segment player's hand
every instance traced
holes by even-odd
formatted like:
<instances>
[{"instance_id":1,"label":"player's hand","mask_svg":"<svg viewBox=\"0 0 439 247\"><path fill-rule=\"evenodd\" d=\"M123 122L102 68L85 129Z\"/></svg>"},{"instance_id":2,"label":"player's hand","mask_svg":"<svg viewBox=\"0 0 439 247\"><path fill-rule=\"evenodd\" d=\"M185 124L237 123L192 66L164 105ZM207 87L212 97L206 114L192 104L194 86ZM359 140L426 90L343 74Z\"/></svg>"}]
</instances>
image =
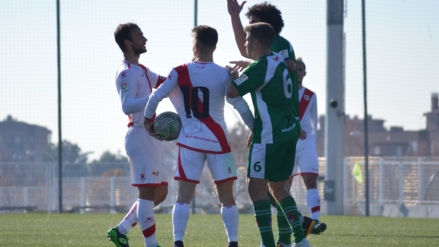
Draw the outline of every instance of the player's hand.
<instances>
[{"instance_id":1,"label":"player's hand","mask_svg":"<svg viewBox=\"0 0 439 247\"><path fill-rule=\"evenodd\" d=\"M299 138L301 140L305 140L307 137L307 133L305 131L301 130Z\"/></svg>"},{"instance_id":2,"label":"player's hand","mask_svg":"<svg viewBox=\"0 0 439 247\"><path fill-rule=\"evenodd\" d=\"M248 138L247 142L246 147L249 148L252 142L253 138L253 132L251 132Z\"/></svg>"},{"instance_id":3,"label":"player's hand","mask_svg":"<svg viewBox=\"0 0 439 247\"><path fill-rule=\"evenodd\" d=\"M230 74L232 80L234 80L238 78L239 76L239 72L232 67L228 65L225 66L225 67L229 73L229 76Z\"/></svg>"},{"instance_id":4,"label":"player's hand","mask_svg":"<svg viewBox=\"0 0 439 247\"><path fill-rule=\"evenodd\" d=\"M153 128L153 124L150 120L150 119L145 118L144 123L144 125L143 123L145 129L148 133L151 136L161 141L162 141L159 137L159 135L155 133L154 134Z\"/></svg>"},{"instance_id":5,"label":"player's hand","mask_svg":"<svg viewBox=\"0 0 439 247\"><path fill-rule=\"evenodd\" d=\"M246 2L247 1L243 1L240 5L237 0L227 0L227 3L228 11L231 17L239 17L240 12L242 11L243 7Z\"/></svg>"},{"instance_id":6,"label":"player's hand","mask_svg":"<svg viewBox=\"0 0 439 247\"><path fill-rule=\"evenodd\" d=\"M228 63L234 64L233 70L234 69L238 71L241 72L246 68L249 66L248 65L252 63L252 61L246 60L239 60L237 61L231 61Z\"/></svg>"}]
</instances>

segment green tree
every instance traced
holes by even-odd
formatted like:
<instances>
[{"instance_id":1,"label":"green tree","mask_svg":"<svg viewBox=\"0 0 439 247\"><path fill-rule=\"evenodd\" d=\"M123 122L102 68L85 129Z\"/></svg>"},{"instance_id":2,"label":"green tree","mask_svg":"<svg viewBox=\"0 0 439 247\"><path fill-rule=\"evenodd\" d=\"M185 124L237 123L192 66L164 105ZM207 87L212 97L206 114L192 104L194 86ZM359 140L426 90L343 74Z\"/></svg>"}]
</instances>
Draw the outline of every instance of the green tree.
<instances>
[{"instance_id":1,"label":"green tree","mask_svg":"<svg viewBox=\"0 0 439 247\"><path fill-rule=\"evenodd\" d=\"M96 161L96 160L91 163L117 163L128 163L128 158L120 154L120 152L119 152L116 154L114 154L109 151L105 151L101 156L99 160Z\"/></svg>"},{"instance_id":2,"label":"green tree","mask_svg":"<svg viewBox=\"0 0 439 247\"><path fill-rule=\"evenodd\" d=\"M91 152L82 153L80 147L76 144L70 142L66 140L65 140L63 141L62 142L62 159L63 163L79 164L83 164L87 163L88 159L88 156ZM55 144L51 143L47 151L41 156L40 160L44 162L58 162L58 144Z\"/></svg>"}]
</instances>

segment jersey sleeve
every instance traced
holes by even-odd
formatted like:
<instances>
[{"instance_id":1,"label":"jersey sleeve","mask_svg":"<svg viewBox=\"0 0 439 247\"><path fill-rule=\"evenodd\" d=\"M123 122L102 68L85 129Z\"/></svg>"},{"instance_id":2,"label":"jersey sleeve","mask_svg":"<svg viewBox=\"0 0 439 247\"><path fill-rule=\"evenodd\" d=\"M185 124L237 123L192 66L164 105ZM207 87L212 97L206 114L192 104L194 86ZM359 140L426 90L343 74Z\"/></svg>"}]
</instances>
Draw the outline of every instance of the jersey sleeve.
<instances>
[{"instance_id":1,"label":"jersey sleeve","mask_svg":"<svg viewBox=\"0 0 439 247\"><path fill-rule=\"evenodd\" d=\"M159 102L160 102L169 95L169 94L178 84L178 73L177 73L174 68L170 73L167 78L158 88L158 89L151 93L151 94L145 108L144 112L144 116L147 118L152 118L158 106Z\"/></svg>"},{"instance_id":2,"label":"jersey sleeve","mask_svg":"<svg viewBox=\"0 0 439 247\"><path fill-rule=\"evenodd\" d=\"M241 117L241 118L245 124L250 128L248 129L253 129L254 125L254 117L246 101L241 97L232 98L226 97L227 102L233 106L235 110L237 110Z\"/></svg>"},{"instance_id":3,"label":"jersey sleeve","mask_svg":"<svg viewBox=\"0 0 439 247\"><path fill-rule=\"evenodd\" d=\"M279 53L285 61L289 59L295 61L295 54L292 46L290 42L284 39L280 40L279 40L275 51L274 49L273 52Z\"/></svg>"},{"instance_id":4,"label":"jersey sleeve","mask_svg":"<svg viewBox=\"0 0 439 247\"><path fill-rule=\"evenodd\" d=\"M265 80L265 72L267 68L267 66L263 66L264 62L258 61L256 61L248 66L241 75L240 77L232 81L233 86L234 85L238 92L240 96L243 96L248 93L254 91L259 87L264 84ZM263 60L266 65L267 61Z\"/></svg>"},{"instance_id":5,"label":"jersey sleeve","mask_svg":"<svg viewBox=\"0 0 439 247\"><path fill-rule=\"evenodd\" d=\"M117 88L120 98L122 105L122 110L126 115L142 111L145 106L148 99L147 96L139 98L135 98L138 90L137 85L137 79L133 72L129 70L125 70L120 73L119 74L116 79Z\"/></svg>"}]
</instances>

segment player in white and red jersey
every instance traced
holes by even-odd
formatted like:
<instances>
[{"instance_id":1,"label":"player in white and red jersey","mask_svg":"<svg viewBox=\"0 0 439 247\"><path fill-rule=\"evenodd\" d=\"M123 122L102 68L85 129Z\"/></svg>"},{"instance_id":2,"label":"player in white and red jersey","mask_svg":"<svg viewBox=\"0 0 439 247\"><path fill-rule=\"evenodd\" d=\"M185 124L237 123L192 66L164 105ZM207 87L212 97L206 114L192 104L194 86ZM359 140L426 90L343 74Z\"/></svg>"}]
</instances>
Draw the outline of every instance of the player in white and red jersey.
<instances>
[{"instance_id":1,"label":"player in white and red jersey","mask_svg":"<svg viewBox=\"0 0 439 247\"><path fill-rule=\"evenodd\" d=\"M307 189L306 196L307 205L310 211L310 216L315 222L314 229L310 232L313 234L319 234L325 231L327 227L325 223L319 222L320 210L320 196L317 187L317 179L319 174L318 159L316 148L316 140L318 119L317 104L317 98L315 93L307 88L303 87L303 79L306 75L306 66L301 57L296 59L298 79L299 97L299 115L302 131L296 146L296 153L294 169L290 178L290 187L294 176L301 175Z\"/></svg>"},{"instance_id":2,"label":"player in white and red jersey","mask_svg":"<svg viewBox=\"0 0 439 247\"><path fill-rule=\"evenodd\" d=\"M170 73L167 79L157 90L152 93L145 109L145 127L154 137L158 134L151 133L150 124L151 119L160 101L165 97L169 97L181 119L182 127L178 139L179 150L178 163L175 179L179 181L178 197L173 209L173 221L174 247L183 247L183 239L190 213L190 202L192 201L196 186L199 182L203 167L206 161L217 187L220 203L222 204L221 213L228 237L229 247L238 246L238 211L233 194L233 182L237 179L235 166L228 138L224 113L226 85L231 80L238 76L230 76L231 68L227 69L218 65L213 62L213 55L218 39L218 34L214 28L202 25L195 27L192 31L194 41L193 45L194 58L192 62L174 68ZM240 97L235 99L227 99L228 103L233 105L249 128L252 129L254 124L254 118L246 101Z\"/></svg>"},{"instance_id":3,"label":"player in white and red jersey","mask_svg":"<svg viewBox=\"0 0 439 247\"><path fill-rule=\"evenodd\" d=\"M143 126L143 110L153 89L159 86L166 78L158 75L139 63L140 54L145 53L146 49L145 45L147 40L144 36L140 28L134 23L119 24L114 34L117 43L123 52L124 56L124 60L117 70L116 77L116 88L121 100L123 113L127 115L129 120L128 129L125 139L125 148L130 164L131 178L132 186L137 187L139 192L137 200L122 221L115 227L111 228L108 232L108 236L113 243L118 247L124 247L129 246L126 234L139 222L144 237L145 247L154 247L158 246L155 234L155 220L153 212L154 206L165 200L167 193L167 178L165 166L162 164L163 154L162 143L149 135L145 130Z\"/></svg>"}]
</instances>

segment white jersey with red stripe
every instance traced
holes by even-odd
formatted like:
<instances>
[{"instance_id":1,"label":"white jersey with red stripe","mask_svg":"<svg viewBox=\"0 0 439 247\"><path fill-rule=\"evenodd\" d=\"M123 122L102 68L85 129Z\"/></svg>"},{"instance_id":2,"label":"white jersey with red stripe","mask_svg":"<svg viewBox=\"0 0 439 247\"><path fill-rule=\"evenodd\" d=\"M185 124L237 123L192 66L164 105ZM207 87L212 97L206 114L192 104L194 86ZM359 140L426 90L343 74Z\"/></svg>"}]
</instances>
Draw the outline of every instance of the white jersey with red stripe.
<instances>
[{"instance_id":1,"label":"white jersey with red stripe","mask_svg":"<svg viewBox=\"0 0 439 247\"><path fill-rule=\"evenodd\" d=\"M299 116L302 129L303 131L307 132L306 139L303 140L299 139L296 146L296 150L295 163L293 171L291 176L301 175L306 174L313 174L318 175L319 171L318 157L316 150L316 143L317 123L318 119L317 108L317 103L316 94L310 90L304 87L299 90Z\"/></svg>"},{"instance_id":2,"label":"white jersey with red stripe","mask_svg":"<svg viewBox=\"0 0 439 247\"><path fill-rule=\"evenodd\" d=\"M302 130L307 133L307 139L313 140L314 144L316 139L318 119L317 104L316 94L310 90L304 87L299 90L299 101L300 117L301 115L300 122ZM305 90L309 91L305 95Z\"/></svg>"},{"instance_id":3,"label":"white jersey with red stripe","mask_svg":"<svg viewBox=\"0 0 439 247\"><path fill-rule=\"evenodd\" d=\"M153 88L158 87L166 78L158 75L141 64L137 65L124 61L119 67L116 74L116 85L118 94L119 94L122 105L122 110L128 117L130 122L129 126L143 126L143 111Z\"/></svg>"},{"instance_id":4,"label":"white jersey with red stripe","mask_svg":"<svg viewBox=\"0 0 439 247\"><path fill-rule=\"evenodd\" d=\"M229 74L226 69L212 62L204 63L196 61L173 68L166 81L152 94L145 110L145 117L150 118L160 101L168 95L181 119L182 127L178 139L178 145L197 151L209 153L226 153L231 152L227 134L226 123L224 117L224 110L226 95L226 86L229 79ZM227 98L227 101L234 106L242 116L243 112L249 111L249 105L240 97L233 99Z\"/></svg>"}]
</instances>

